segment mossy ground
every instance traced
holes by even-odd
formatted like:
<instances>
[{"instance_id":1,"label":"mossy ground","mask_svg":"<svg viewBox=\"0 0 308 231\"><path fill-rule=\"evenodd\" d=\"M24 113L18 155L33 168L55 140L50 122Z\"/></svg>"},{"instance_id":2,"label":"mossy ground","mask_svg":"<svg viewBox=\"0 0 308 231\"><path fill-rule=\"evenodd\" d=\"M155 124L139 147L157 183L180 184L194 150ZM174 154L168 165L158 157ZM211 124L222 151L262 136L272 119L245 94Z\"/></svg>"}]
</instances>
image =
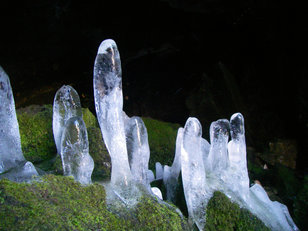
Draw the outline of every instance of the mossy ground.
<instances>
[{"instance_id":1,"label":"mossy ground","mask_svg":"<svg viewBox=\"0 0 308 231\"><path fill-rule=\"evenodd\" d=\"M238 230L236 231L243 230L241 231L254 230L258 231L265 230L270 230L256 217L247 210L239 207L236 203L232 203L223 193L216 191L213 196L210 200L207 207L206 217L206 221L205 230L214 231L231 231Z\"/></svg>"},{"instance_id":2,"label":"mossy ground","mask_svg":"<svg viewBox=\"0 0 308 231\"><path fill-rule=\"evenodd\" d=\"M21 183L16 183L5 180L0 180L0 230L183 230L187 229L187 225L186 220L181 218L176 212L165 205L158 203L155 198L144 196L134 209L126 210L126 216L119 216L107 210L105 190L103 186L98 184L94 184L87 186L82 186L69 177L51 175L47 175L39 181L35 181L31 184Z\"/></svg>"}]
</instances>

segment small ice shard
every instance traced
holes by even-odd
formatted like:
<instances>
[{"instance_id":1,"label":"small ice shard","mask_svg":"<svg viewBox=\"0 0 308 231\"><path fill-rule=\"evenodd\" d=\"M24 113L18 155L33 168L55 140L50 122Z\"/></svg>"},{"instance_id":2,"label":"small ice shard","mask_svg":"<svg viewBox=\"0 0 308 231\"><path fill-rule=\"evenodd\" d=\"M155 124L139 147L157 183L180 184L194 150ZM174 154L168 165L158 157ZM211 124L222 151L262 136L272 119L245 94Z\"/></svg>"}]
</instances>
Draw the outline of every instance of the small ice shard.
<instances>
[{"instance_id":1,"label":"small ice shard","mask_svg":"<svg viewBox=\"0 0 308 231\"><path fill-rule=\"evenodd\" d=\"M152 187L151 189L154 195L160 199L163 200L162 194L159 188L155 187Z\"/></svg>"},{"instance_id":2,"label":"small ice shard","mask_svg":"<svg viewBox=\"0 0 308 231\"><path fill-rule=\"evenodd\" d=\"M64 85L56 92L53 105L53 133L55 141L58 154L60 154L61 148L61 139L63 131L66 121L72 117L77 116L83 117L82 116L82 112L80 100L78 94L74 88L68 85Z\"/></svg>"},{"instance_id":3,"label":"small ice shard","mask_svg":"<svg viewBox=\"0 0 308 231\"><path fill-rule=\"evenodd\" d=\"M181 147L181 162L182 178L185 198L190 218L195 222L199 229L199 230L203 230L205 223L205 209L207 202L209 198L206 192L206 174L205 172L202 154L201 140L202 130L200 122L196 118L190 117L187 121L184 128L183 137L183 141Z\"/></svg>"},{"instance_id":4,"label":"small ice shard","mask_svg":"<svg viewBox=\"0 0 308 231\"><path fill-rule=\"evenodd\" d=\"M204 165L206 172L207 172L210 167L209 168L208 158L210 149L210 145L208 141L206 139L202 138L201 139L201 144L202 154Z\"/></svg>"},{"instance_id":5,"label":"small ice shard","mask_svg":"<svg viewBox=\"0 0 308 231\"><path fill-rule=\"evenodd\" d=\"M221 119L211 123L210 130L210 134L211 144L208 159L210 169L209 170L214 172L216 174L220 174L222 170L225 170L228 166L228 152L227 148L229 135L229 121L225 119Z\"/></svg>"},{"instance_id":6,"label":"small ice shard","mask_svg":"<svg viewBox=\"0 0 308 231\"><path fill-rule=\"evenodd\" d=\"M181 147L183 140L183 128L179 128L177 133L176 144L175 156L171 167L170 167L166 165L164 166L163 175L163 180L166 190L166 194L167 200L168 200L175 203L176 190L178 185L178 179L181 169Z\"/></svg>"},{"instance_id":7,"label":"small ice shard","mask_svg":"<svg viewBox=\"0 0 308 231\"><path fill-rule=\"evenodd\" d=\"M20 138L19 127L15 110L15 106L12 89L10 83L9 77L2 68L0 65L0 173L4 172L21 164L25 159L22 152Z\"/></svg>"},{"instance_id":8,"label":"small ice shard","mask_svg":"<svg viewBox=\"0 0 308 231\"><path fill-rule=\"evenodd\" d=\"M244 129L244 119L241 113L236 113L231 116L230 122L230 126L231 140L228 144L229 163L230 167L229 171L230 175L229 186L233 192L236 192L239 196L240 194L245 201L249 192L249 180L247 167L246 156L245 130Z\"/></svg>"},{"instance_id":9,"label":"small ice shard","mask_svg":"<svg viewBox=\"0 0 308 231\"><path fill-rule=\"evenodd\" d=\"M88 137L86 127L82 118L78 116L69 119L65 124L61 141L61 156L63 168L64 175L69 176L73 176L75 180L83 184L91 184L91 175L94 168L94 162L92 158L89 154L89 150Z\"/></svg>"},{"instance_id":10,"label":"small ice shard","mask_svg":"<svg viewBox=\"0 0 308 231\"><path fill-rule=\"evenodd\" d=\"M278 202L274 201L274 202L270 200L266 192L261 185L255 183L250 189L250 194L249 207L251 211L255 214L269 227L273 230L277 231L282 230L288 231L289 230L298 230L297 226L296 226L291 217L286 206Z\"/></svg>"},{"instance_id":11,"label":"small ice shard","mask_svg":"<svg viewBox=\"0 0 308 231\"><path fill-rule=\"evenodd\" d=\"M0 175L0 179L6 178L9 180L17 182L28 182L32 181L34 176L38 176L39 175L36 169L32 163L28 161L25 161L25 162L19 165Z\"/></svg>"},{"instance_id":12,"label":"small ice shard","mask_svg":"<svg viewBox=\"0 0 308 231\"><path fill-rule=\"evenodd\" d=\"M100 45L96 58L94 68L94 77L93 81L94 89L95 107L98 120L102 133L103 138L108 151L111 157L112 166L111 181L113 185L128 185L132 178L129 164L126 144L123 108L122 77L120 56L116 44L113 40L109 39L103 41Z\"/></svg>"},{"instance_id":13,"label":"small ice shard","mask_svg":"<svg viewBox=\"0 0 308 231\"><path fill-rule=\"evenodd\" d=\"M148 170L147 172L147 176L149 183L153 182L155 179L154 174L152 170Z\"/></svg>"},{"instance_id":14,"label":"small ice shard","mask_svg":"<svg viewBox=\"0 0 308 231\"><path fill-rule=\"evenodd\" d=\"M145 185L149 185L150 182L148 178L148 166L150 155L150 151L148 141L148 137L147 130L141 118L136 116L134 116L127 121L125 125L125 129L127 149L130 167L132 175L136 181Z\"/></svg>"},{"instance_id":15,"label":"small ice shard","mask_svg":"<svg viewBox=\"0 0 308 231\"><path fill-rule=\"evenodd\" d=\"M163 178L164 172L163 167L160 162L156 162L155 165L156 176L156 180L162 180Z\"/></svg>"}]
</instances>

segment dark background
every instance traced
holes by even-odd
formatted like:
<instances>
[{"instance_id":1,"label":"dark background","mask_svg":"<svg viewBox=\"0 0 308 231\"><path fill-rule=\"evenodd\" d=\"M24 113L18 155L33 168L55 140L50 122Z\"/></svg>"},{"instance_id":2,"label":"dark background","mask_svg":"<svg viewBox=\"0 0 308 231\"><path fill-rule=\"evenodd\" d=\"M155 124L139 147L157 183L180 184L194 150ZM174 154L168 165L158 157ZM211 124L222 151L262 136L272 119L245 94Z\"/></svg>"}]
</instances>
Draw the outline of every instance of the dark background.
<instances>
[{"instance_id":1,"label":"dark background","mask_svg":"<svg viewBox=\"0 0 308 231\"><path fill-rule=\"evenodd\" d=\"M220 118L229 118L235 112L241 112L245 118L247 143L260 151L267 150L269 142L279 139L290 139L296 141L298 147L297 170L307 170L308 130L307 79L308 72L307 41L307 21L305 15L308 10L295 1L294 3L275 0L183 0L109 1L31 0L29 1L9 1L1 3L0 52L0 64L10 77L17 107L22 107L32 104L52 104L55 91L64 84L70 84L77 90L81 98L83 106L88 107L94 112L92 77L93 66L98 46L103 39L111 38L116 41L121 54L123 75L124 109L128 115L148 116L162 120L179 123L183 126L188 116L197 116L201 122L204 130L204 137L208 138L208 130L211 122Z\"/></svg>"}]
</instances>

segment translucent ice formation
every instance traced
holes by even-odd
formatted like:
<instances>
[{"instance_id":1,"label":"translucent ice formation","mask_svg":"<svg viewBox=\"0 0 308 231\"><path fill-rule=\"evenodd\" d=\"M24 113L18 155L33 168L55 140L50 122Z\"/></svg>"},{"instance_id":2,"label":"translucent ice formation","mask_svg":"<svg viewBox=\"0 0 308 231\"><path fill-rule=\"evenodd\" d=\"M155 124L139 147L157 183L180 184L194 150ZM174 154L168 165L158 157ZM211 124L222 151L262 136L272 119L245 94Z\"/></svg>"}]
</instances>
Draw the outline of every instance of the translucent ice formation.
<instances>
[{"instance_id":1,"label":"translucent ice formation","mask_svg":"<svg viewBox=\"0 0 308 231\"><path fill-rule=\"evenodd\" d=\"M242 197L246 202L249 191L249 180L247 167L246 156L245 130L244 127L244 119L241 113L236 113L231 116L230 122L230 126L231 140L228 144L229 163L230 169L229 168L230 176L233 178L227 181L232 183L229 185L230 189L237 194L242 196ZM235 181L238 184L234 184Z\"/></svg>"},{"instance_id":2,"label":"translucent ice formation","mask_svg":"<svg viewBox=\"0 0 308 231\"><path fill-rule=\"evenodd\" d=\"M161 192L159 188L155 187L152 187L151 189L154 195L158 197L159 199L163 200L163 197Z\"/></svg>"},{"instance_id":3,"label":"translucent ice formation","mask_svg":"<svg viewBox=\"0 0 308 231\"><path fill-rule=\"evenodd\" d=\"M100 126L105 144L111 157L112 166L111 181L112 185L128 185L132 178L128 158L125 135L125 131L123 113L122 77L120 56L116 45L114 41L110 39L103 41L100 45L96 58L94 68L94 78L93 82L94 86L94 93L96 113Z\"/></svg>"},{"instance_id":4,"label":"translucent ice formation","mask_svg":"<svg viewBox=\"0 0 308 231\"><path fill-rule=\"evenodd\" d=\"M130 118L125 125L126 140L129 162L132 175L136 181L145 185L149 185L151 179L148 179L148 166L150 155L150 151L148 141L148 137L147 130L141 118L136 116Z\"/></svg>"},{"instance_id":5,"label":"translucent ice formation","mask_svg":"<svg viewBox=\"0 0 308 231\"><path fill-rule=\"evenodd\" d=\"M190 218L194 221L200 230L203 230L205 223L205 209L208 197L206 187L206 176L203 161L202 153L201 140L202 130L201 125L197 119L190 117L187 121L184 128L183 135L183 141L181 147L181 162L182 178L185 198Z\"/></svg>"},{"instance_id":6,"label":"translucent ice formation","mask_svg":"<svg viewBox=\"0 0 308 231\"><path fill-rule=\"evenodd\" d=\"M178 179L181 169L181 147L183 140L183 128L179 128L178 131L176 141L176 147L174 160L171 167L167 165L164 166L163 176L163 180L166 190L166 194L167 200L171 201L175 203L176 190L178 185Z\"/></svg>"},{"instance_id":7,"label":"translucent ice formation","mask_svg":"<svg viewBox=\"0 0 308 231\"><path fill-rule=\"evenodd\" d=\"M78 116L69 119L65 124L61 141L61 156L63 168L64 175L69 176L73 176L75 180L83 184L87 184L91 183L91 175L94 168L94 162L92 158L89 154L89 148L87 132L86 127L82 118Z\"/></svg>"},{"instance_id":8,"label":"translucent ice formation","mask_svg":"<svg viewBox=\"0 0 308 231\"><path fill-rule=\"evenodd\" d=\"M227 147L229 135L229 121L225 119L221 119L211 123L210 129L210 136L211 144L208 157L209 167L208 171L213 171L215 174L219 174L222 170L225 170L228 166L228 152Z\"/></svg>"},{"instance_id":9,"label":"translucent ice formation","mask_svg":"<svg viewBox=\"0 0 308 231\"><path fill-rule=\"evenodd\" d=\"M164 171L163 167L160 162L156 162L155 164L156 180L161 180L163 179Z\"/></svg>"},{"instance_id":10,"label":"translucent ice formation","mask_svg":"<svg viewBox=\"0 0 308 231\"><path fill-rule=\"evenodd\" d=\"M28 161L27 162L23 162L23 163L11 169L3 174L0 175L0 179L5 178L6 178L12 181L19 182L29 182L33 180L35 178L32 178L39 175L36 169L32 163Z\"/></svg>"},{"instance_id":11,"label":"translucent ice formation","mask_svg":"<svg viewBox=\"0 0 308 231\"><path fill-rule=\"evenodd\" d=\"M72 117L77 116L83 117L82 116L82 111L79 96L75 89L70 86L66 85L64 85L56 92L53 105L53 133L57 149L58 154L60 154L61 150L61 139L63 131L66 121Z\"/></svg>"},{"instance_id":12,"label":"translucent ice formation","mask_svg":"<svg viewBox=\"0 0 308 231\"><path fill-rule=\"evenodd\" d=\"M21 164L25 159L22 152L20 139L19 128L15 110L15 105L11 86L9 78L0 65L0 173L4 172L8 170Z\"/></svg>"},{"instance_id":13,"label":"translucent ice formation","mask_svg":"<svg viewBox=\"0 0 308 231\"><path fill-rule=\"evenodd\" d=\"M269 227L273 230L299 230L295 224L292 219L286 206L276 201L271 201L268 196L265 190L258 184L254 184L250 189L250 197L248 203L248 208L255 214Z\"/></svg>"}]
</instances>

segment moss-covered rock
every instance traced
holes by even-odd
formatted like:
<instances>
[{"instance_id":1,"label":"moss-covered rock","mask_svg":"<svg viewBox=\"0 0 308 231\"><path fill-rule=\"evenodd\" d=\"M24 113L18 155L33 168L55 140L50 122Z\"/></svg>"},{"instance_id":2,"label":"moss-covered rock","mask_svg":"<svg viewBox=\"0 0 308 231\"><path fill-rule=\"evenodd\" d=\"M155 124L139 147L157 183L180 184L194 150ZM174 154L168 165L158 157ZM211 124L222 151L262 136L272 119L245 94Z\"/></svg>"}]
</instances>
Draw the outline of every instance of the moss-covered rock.
<instances>
[{"instance_id":1,"label":"moss-covered rock","mask_svg":"<svg viewBox=\"0 0 308 231\"><path fill-rule=\"evenodd\" d=\"M52 105L39 106L37 105L33 105L28 107L17 110L17 114L18 120L21 139L22 150L24 155L26 159L34 163L36 163L54 157L56 154L56 147L54 141L52 129Z\"/></svg>"},{"instance_id":2,"label":"moss-covered rock","mask_svg":"<svg viewBox=\"0 0 308 231\"><path fill-rule=\"evenodd\" d=\"M179 214L165 205L158 203L156 199L147 196L143 197L134 209L127 210L125 218L114 214L108 210L106 204L104 187L98 184L90 185L86 187L82 186L69 177L46 175L41 181L30 183L32 184L16 183L5 180L0 180L0 230L186 230L187 226L186 219L181 218Z\"/></svg>"},{"instance_id":3,"label":"moss-covered rock","mask_svg":"<svg viewBox=\"0 0 308 231\"><path fill-rule=\"evenodd\" d=\"M210 200L207 207L206 217L206 221L205 230L214 231L219 231L219 230L223 231L244 230L242 231L251 230L271 230L265 226L262 221L261 221L247 210L239 207L236 203L232 203L223 193L217 191Z\"/></svg>"},{"instance_id":4,"label":"moss-covered rock","mask_svg":"<svg viewBox=\"0 0 308 231\"><path fill-rule=\"evenodd\" d=\"M298 193L294 202L294 221L298 226L301 230L308 230L308 219L307 221L308 213L308 175L306 175L303 180L300 184L299 186L300 188L299 193Z\"/></svg>"},{"instance_id":5,"label":"moss-covered rock","mask_svg":"<svg viewBox=\"0 0 308 231\"><path fill-rule=\"evenodd\" d=\"M158 162L162 163L164 165L166 164L170 166L172 164L175 152L175 146L177 131L180 126L179 124L169 123L148 118L142 118L144 122L148 132L148 136L151 156L150 155L149 167L154 170L155 168L155 163Z\"/></svg>"},{"instance_id":6,"label":"moss-covered rock","mask_svg":"<svg viewBox=\"0 0 308 231\"><path fill-rule=\"evenodd\" d=\"M94 168L92 175L92 179L108 179L110 178L111 170L111 161L110 156L103 141L103 140L100 128L96 127L88 127L87 130L88 134L89 146L89 152L93 159L95 163Z\"/></svg>"}]
</instances>

